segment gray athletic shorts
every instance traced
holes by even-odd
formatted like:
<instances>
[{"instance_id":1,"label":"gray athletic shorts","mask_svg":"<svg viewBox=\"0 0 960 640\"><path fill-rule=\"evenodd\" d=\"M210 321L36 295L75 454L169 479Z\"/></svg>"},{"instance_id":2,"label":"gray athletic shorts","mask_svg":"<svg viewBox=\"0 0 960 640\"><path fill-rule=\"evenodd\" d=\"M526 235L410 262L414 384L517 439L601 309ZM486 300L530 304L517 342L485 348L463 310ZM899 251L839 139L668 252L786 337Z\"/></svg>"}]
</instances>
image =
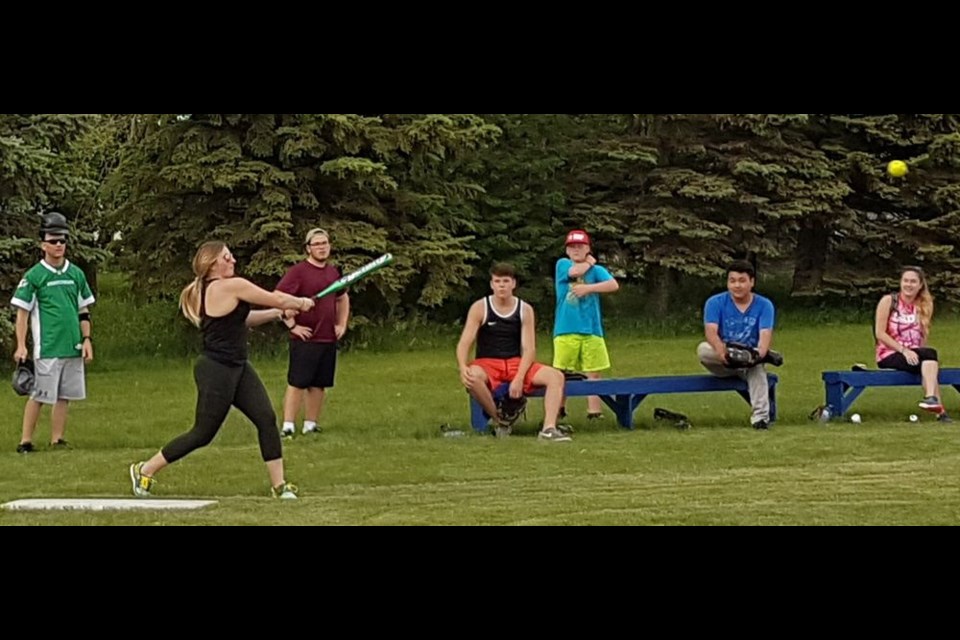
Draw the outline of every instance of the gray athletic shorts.
<instances>
[{"instance_id":1,"label":"gray athletic shorts","mask_svg":"<svg viewBox=\"0 0 960 640\"><path fill-rule=\"evenodd\" d=\"M84 364L83 357L74 358L60 358L38 359L34 361L35 371L35 387L30 397L35 401L45 404L54 404L59 400L85 400L85 387Z\"/></svg>"}]
</instances>

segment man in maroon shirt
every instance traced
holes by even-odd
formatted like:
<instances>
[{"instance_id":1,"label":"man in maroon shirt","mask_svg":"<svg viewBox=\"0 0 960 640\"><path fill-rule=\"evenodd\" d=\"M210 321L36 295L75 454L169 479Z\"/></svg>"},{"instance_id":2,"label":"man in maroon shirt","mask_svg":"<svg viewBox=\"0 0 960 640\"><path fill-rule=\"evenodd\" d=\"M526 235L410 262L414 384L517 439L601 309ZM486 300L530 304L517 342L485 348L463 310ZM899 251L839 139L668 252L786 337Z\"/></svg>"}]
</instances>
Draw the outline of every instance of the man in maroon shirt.
<instances>
[{"instance_id":1,"label":"man in maroon shirt","mask_svg":"<svg viewBox=\"0 0 960 640\"><path fill-rule=\"evenodd\" d=\"M287 381L288 385L284 400L284 418L282 433L284 437L294 436L295 420L305 399L305 408L302 434L321 432L317 424L325 399L326 389L333 387L336 364L337 342L346 333L350 307L349 296L344 290L334 295L329 295L317 300L314 308L284 321L290 330L290 349ZM307 233L305 244L307 259L288 270L277 286L277 290L296 296L312 297L340 278L342 272L335 266L328 263L331 251L329 235L324 229L314 228Z\"/></svg>"}]
</instances>

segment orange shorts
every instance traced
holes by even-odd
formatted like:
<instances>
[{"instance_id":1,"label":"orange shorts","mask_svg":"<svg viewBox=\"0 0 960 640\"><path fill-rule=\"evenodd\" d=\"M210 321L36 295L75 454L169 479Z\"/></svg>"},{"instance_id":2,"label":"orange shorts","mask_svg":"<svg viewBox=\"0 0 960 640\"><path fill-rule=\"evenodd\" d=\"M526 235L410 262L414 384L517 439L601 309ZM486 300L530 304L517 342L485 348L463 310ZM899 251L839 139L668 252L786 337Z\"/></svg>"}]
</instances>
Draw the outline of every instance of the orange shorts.
<instances>
[{"instance_id":1,"label":"orange shorts","mask_svg":"<svg viewBox=\"0 0 960 640\"><path fill-rule=\"evenodd\" d=\"M512 382L518 371L521 358L517 357L509 359L479 358L468 364L479 367L487 374L489 389L494 390L502 384ZM534 362L527 371L524 381L523 393L530 393L535 387L532 380L543 365Z\"/></svg>"}]
</instances>

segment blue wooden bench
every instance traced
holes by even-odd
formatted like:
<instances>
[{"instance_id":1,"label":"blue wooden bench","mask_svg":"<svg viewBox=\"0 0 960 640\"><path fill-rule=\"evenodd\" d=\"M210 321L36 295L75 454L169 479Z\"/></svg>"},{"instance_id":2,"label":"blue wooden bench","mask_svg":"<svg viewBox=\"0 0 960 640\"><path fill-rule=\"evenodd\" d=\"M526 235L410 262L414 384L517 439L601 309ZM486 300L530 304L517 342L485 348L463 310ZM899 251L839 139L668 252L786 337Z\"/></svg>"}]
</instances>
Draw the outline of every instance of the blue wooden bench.
<instances>
[{"instance_id":1,"label":"blue wooden bench","mask_svg":"<svg viewBox=\"0 0 960 640\"><path fill-rule=\"evenodd\" d=\"M749 403L748 383L737 377L722 378L710 375L678 376L646 377L574 381L566 381L566 393L567 397L596 395L615 412L619 424L624 428L633 429L633 415L635 410L648 395L655 394L725 391L735 391ZM480 405L470 396L471 426L478 432L486 432L489 418ZM775 421L777 414L776 393L777 375L768 373L768 381L770 405L770 422ZM509 385L505 383L495 390L494 398L500 397L508 392ZM527 397L543 397L544 389L537 389Z\"/></svg>"},{"instance_id":2,"label":"blue wooden bench","mask_svg":"<svg viewBox=\"0 0 960 640\"><path fill-rule=\"evenodd\" d=\"M822 373L825 389L825 403L829 408L833 418L842 417L867 387L914 386L921 388L921 375L895 370L857 370L855 371L827 371ZM950 385L960 391L960 369L940 369L939 376L940 385Z\"/></svg>"}]
</instances>

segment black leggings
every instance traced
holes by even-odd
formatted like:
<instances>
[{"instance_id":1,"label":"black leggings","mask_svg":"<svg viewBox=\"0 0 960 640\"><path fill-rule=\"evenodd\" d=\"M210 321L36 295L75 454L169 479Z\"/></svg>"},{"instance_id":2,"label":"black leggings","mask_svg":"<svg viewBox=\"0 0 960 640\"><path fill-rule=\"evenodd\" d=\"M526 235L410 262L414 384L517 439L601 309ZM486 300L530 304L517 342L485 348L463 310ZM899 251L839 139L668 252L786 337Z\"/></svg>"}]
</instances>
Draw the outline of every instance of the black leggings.
<instances>
[{"instance_id":1,"label":"black leggings","mask_svg":"<svg viewBox=\"0 0 960 640\"><path fill-rule=\"evenodd\" d=\"M194 369L194 376L198 392L195 421L191 430L175 438L160 451L167 463L173 463L196 449L206 446L212 441L222 425L231 407L235 406L252 421L257 429L262 459L266 462L282 458L282 447L277 425L276 415L265 387L251 364L247 362L240 366L229 366L215 361L205 356L199 356Z\"/></svg>"},{"instance_id":2,"label":"black leggings","mask_svg":"<svg viewBox=\"0 0 960 640\"><path fill-rule=\"evenodd\" d=\"M911 365L907 363L905 356L901 353L893 353L877 363L879 368L894 369L917 374L921 373L921 366L923 362L932 360L937 362L938 358L937 350L930 348L917 348L911 350L917 353L919 360L918 365Z\"/></svg>"}]
</instances>

